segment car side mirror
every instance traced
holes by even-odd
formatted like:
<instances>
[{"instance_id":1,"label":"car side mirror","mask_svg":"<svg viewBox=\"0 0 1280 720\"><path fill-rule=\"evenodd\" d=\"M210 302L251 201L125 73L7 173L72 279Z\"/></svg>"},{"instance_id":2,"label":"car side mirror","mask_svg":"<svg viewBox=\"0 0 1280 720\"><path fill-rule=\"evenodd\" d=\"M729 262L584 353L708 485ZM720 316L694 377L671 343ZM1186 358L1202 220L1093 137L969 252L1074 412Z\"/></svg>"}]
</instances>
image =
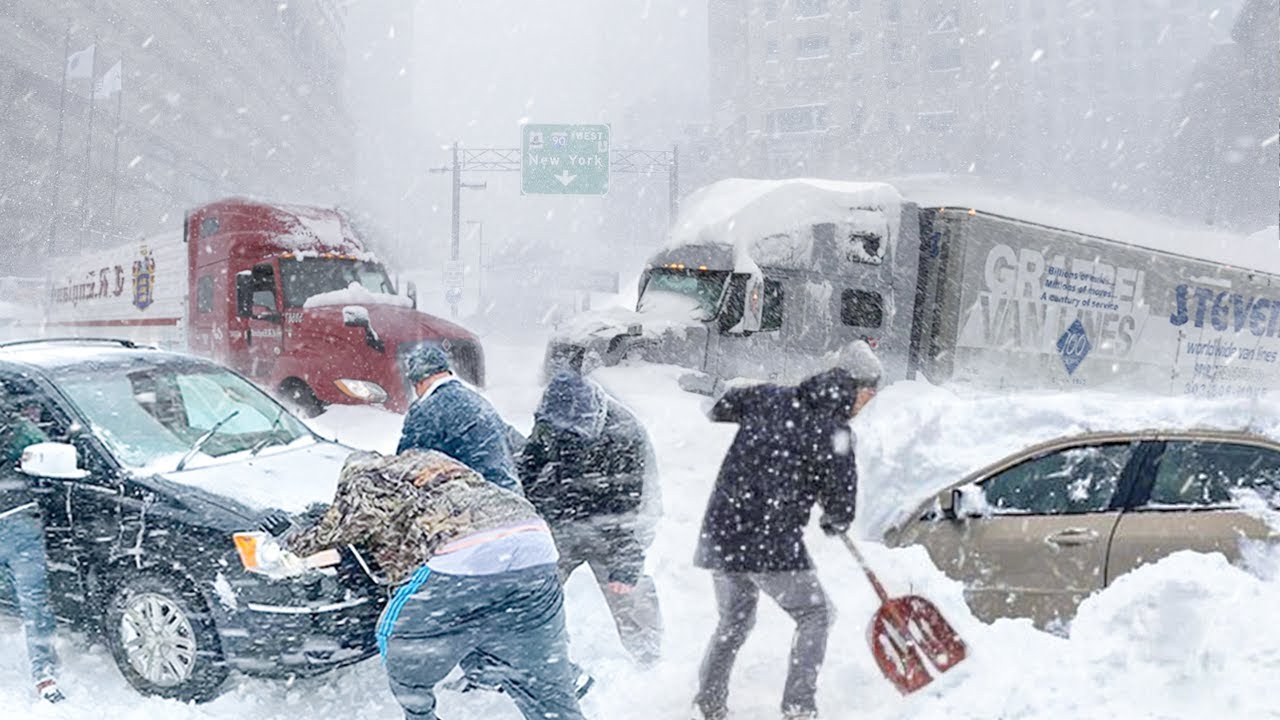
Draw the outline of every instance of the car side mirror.
<instances>
[{"instance_id":1,"label":"car side mirror","mask_svg":"<svg viewBox=\"0 0 1280 720\"><path fill-rule=\"evenodd\" d=\"M417 309L418 305L418 294L416 284L412 281L408 281L406 284L406 296L410 299L413 309Z\"/></svg>"},{"instance_id":2,"label":"car side mirror","mask_svg":"<svg viewBox=\"0 0 1280 720\"><path fill-rule=\"evenodd\" d=\"M18 471L34 477L62 479L82 479L88 476L88 472L78 467L78 453L73 444L46 442L29 445L23 450Z\"/></svg>"},{"instance_id":3,"label":"car side mirror","mask_svg":"<svg viewBox=\"0 0 1280 720\"><path fill-rule=\"evenodd\" d=\"M981 486L974 484L969 484L952 489L949 494L950 506L948 517L957 520L963 520L984 517L987 513L987 507ZM948 512L945 505L944 513Z\"/></svg>"}]
</instances>

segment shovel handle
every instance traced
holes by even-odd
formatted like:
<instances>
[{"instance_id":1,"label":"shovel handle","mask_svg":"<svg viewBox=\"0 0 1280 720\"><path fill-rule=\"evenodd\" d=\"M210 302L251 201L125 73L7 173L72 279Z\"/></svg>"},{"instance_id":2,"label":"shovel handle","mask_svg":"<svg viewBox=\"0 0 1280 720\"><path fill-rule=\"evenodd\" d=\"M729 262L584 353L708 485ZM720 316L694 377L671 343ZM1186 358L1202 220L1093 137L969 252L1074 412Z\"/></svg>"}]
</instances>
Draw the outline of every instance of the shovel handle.
<instances>
[{"instance_id":1,"label":"shovel handle","mask_svg":"<svg viewBox=\"0 0 1280 720\"><path fill-rule=\"evenodd\" d=\"M863 571L882 603L888 603L889 597L884 588L866 562L856 545L847 533L840 533L839 537Z\"/></svg>"}]
</instances>

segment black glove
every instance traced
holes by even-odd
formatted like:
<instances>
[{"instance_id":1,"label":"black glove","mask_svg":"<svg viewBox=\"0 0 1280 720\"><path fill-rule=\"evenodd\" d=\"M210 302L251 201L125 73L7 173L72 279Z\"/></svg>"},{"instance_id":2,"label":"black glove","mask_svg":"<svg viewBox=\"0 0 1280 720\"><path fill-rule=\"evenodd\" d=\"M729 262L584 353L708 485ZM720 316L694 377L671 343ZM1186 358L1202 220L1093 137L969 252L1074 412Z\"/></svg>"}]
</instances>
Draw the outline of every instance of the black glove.
<instances>
[{"instance_id":1,"label":"black glove","mask_svg":"<svg viewBox=\"0 0 1280 720\"><path fill-rule=\"evenodd\" d=\"M835 536L843 534L848 531L850 524L848 521L838 522L824 514L820 519L819 524L823 532L830 536Z\"/></svg>"},{"instance_id":2,"label":"black glove","mask_svg":"<svg viewBox=\"0 0 1280 720\"><path fill-rule=\"evenodd\" d=\"M275 537L280 537L287 533L293 526L292 521L288 513L281 510L270 510L259 519L258 527L262 530L269 533Z\"/></svg>"}]
</instances>

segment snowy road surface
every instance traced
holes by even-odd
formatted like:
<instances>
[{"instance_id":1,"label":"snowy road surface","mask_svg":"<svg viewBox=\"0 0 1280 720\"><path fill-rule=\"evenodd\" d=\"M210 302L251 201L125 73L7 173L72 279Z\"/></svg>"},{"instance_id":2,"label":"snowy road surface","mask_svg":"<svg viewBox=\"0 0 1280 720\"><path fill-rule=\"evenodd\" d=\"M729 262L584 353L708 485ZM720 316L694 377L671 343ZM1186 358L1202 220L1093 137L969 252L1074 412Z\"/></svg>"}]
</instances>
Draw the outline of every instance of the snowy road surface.
<instances>
[{"instance_id":1,"label":"snowy road surface","mask_svg":"<svg viewBox=\"0 0 1280 720\"><path fill-rule=\"evenodd\" d=\"M809 544L839 612L819 689L819 706L825 718L1127 718L1280 718L1272 690L1280 665L1280 633L1274 615L1280 596L1274 555L1257 559L1260 578L1226 565L1220 557L1184 554L1131 574L1085 604L1069 640L1041 633L1020 620L981 625L964 609L959 586L940 576L920 550L890 551L869 543L867 553L880 570L891 594L920 593L935 601L970 644L971 657L945 677L911 698L903 698L876 672L863 635L875 597L842 548L812 528ZM662 473L666 513L648 564L658 583L667 625L666 659L648 673L632 669L616 638L604 604L586 571L573 576L566 591L573 653L599 680L584 705L589 717L604 720L687 719L699 658L715 620L709 575L690 564L705 497L735 428L705 422L702 398L677 390L674 368L637 366L602 370L602 380L636 410L654 437ZM125 684L104 648L62 632L59 647L67 665L62 679L71 699L58 707L36 704L26 684L25 652L18 621L0 618L0 717L60 718L273 720L287 718L393 719L401 717L376 659L322 677L292 682L254 680L232 675L225 695L208 705L191 706L139 696ZM944 451L961 470L976 461L982 426L995 413L1005 425L991 441L1000 453L1062 424L1087 426L1100 409L1087 401L1056 404L1053 412L1032 411L1013 402L966 403L933 388L907 388L886 391L868 411L859 445L866 484L889 492L888 478L948 469ZM740 656L729 698L734 720L776 719L792 626L773 605L762 602L757 628ZM540 391L536 377L540 347L490 348L492 384L486 392L513 423L527 431ZM356 445L390 451L398 438L399 417L368 409L338 408L317 419L316 426ZM440 693L443 720L505 720L519 717L502 695ZM869 470L870 453L894 453L898 464ZM947 424L922 420L914 406L946 413ZM965 407L984 414L964 418Z\"/></svg>"}]
</instances>

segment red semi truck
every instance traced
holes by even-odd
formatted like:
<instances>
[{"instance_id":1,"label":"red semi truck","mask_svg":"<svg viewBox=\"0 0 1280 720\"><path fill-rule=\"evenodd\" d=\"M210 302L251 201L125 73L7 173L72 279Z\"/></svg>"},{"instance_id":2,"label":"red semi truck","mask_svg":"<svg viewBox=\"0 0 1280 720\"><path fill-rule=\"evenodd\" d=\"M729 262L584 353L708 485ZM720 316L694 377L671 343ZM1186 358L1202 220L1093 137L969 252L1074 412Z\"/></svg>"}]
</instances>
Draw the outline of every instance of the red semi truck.
<instances>
[{"instance_id":1,"label":"red semi truck","mask_svg":"<svg viewBox=\"0 0 1280 720\"><path fill-rule=\"evenodd\" d=\"M366 247L345 215L335 210L232 198L195 208L187 213L182 233L152 237L109 250L58 260L52 270L43 332L49 335L112 336L203 355L235 369L307 413L335 403L380 405L404 413L414 394L402 371L405 356L420 343L439 345L449 354L461 378L480 386L484 380L484 358L477 338L463 328L418 310L412 282L402 295L381 263Z\"/></svg>"}]
</instances>

